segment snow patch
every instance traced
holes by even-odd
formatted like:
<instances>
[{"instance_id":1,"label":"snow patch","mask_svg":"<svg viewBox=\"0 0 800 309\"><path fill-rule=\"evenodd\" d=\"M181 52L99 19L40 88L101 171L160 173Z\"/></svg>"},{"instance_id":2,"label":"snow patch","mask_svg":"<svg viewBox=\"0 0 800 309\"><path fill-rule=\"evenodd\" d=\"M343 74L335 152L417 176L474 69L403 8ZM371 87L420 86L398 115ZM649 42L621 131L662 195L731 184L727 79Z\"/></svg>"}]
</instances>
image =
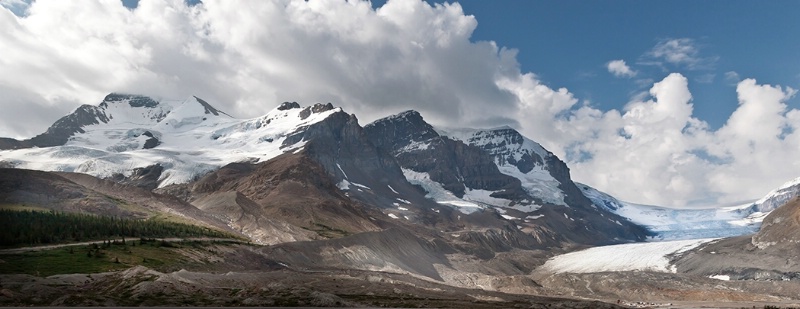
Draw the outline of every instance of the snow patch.
<instances>
[{"instance_id":1,"label":"snow patch","mask_svg":"<svg viewBox=\"0 0 800 309\"><path fill-rule=\"evenodd\" d=\"M450 192L443 188L441 184L430 179L430 177L428 173L414 171L410 169L402 168L403 173L407 180L412 184L421 186L427 193L425 197L433 200L438 203L454 207L462 213L468 214L484 208L483 206L459 198Z\"/></svg>"},{"instance_id":2,"label":"snow patch","mask_svg":"<svg viewBox=\"0 0 800 309\"><path fill-rule=\"evenodd\" d=\"M500 216L508 220L518 220L520 219L512 216L506 215L502 215Z\"/></svg>"},{"instance_id":3,"label":"snow patch","mask_svg":"<svg viewBox=\"0 0 800 309\"><path fill-rule=\"evenodd\" d=\"M730 276L728 275L712 275L707 278L709 278L713 279L726 281L730 281Z\"/></svg>"},{"instance_id":4,"label":"snow patch","mask_svg":"<svg viewBox=\"0 0 800 309\"><path fill-rule=\"evenodd\" d=\"M339 163L336 163L336 165L343 175L344 175L345 179L349 179L349 178L342 168Z\"/></svg>"},{"instance_id":5,"label":"snow patch","mask_svg":"<svg viewBox=\"0 0 800 309\"><path fill-rule=\"evenodd\" d=\"M685 252L718 238L701 239L625 244L595 247L575 252L559 255L550 259L542 266L543 270L556 273L587 273L621 271L638 271L673 272L677 271L670 263L668 256Z\"/></svg>"},{"instance_id":6,"label":"snow patch","mask_svg":"<svg viewBox=\"0 0 800 309\"><path fill-rule=\"evenodd\" d=\"M360 184L352 182L350 182L350 184L359 188L371 190L371 188L367 186Z\"/></svg>"},{"instance_id":7,"label":"snow patch","mask_svg":"<svg viewBox=\"0 0 800 309\"><path fill-rule=\"evenodd\" d=\"M351 184L350 182L346 180L343 180L338 183L337 182L337 187L341 190L349 190L350 184Z\"/></svg>"}]
</instances>

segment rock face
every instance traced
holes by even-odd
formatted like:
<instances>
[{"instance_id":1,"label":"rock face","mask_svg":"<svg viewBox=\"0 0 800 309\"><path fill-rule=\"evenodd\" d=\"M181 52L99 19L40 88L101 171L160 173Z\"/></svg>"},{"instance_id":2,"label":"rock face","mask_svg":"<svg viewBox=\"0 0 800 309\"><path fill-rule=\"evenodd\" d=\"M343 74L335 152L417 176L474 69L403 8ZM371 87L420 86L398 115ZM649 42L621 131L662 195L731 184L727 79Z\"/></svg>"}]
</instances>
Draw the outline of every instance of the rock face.
<instances>
[{"instance_id":1,"label":"rock face","mask_svg":"<svg viewBox=\"0 0 800 309\"><path fill-rule=\"evenodd\" d=\"M424 121L421 115L415 111L408 111L398 115L378 120L364 127L369 139L382 151L392 154L403 167L417 172L428 173L431 179L441 184L444 188L459 197L463 197L467 188L494 191L492 197L504 198L518 202L530 198L522 189L518 179L501 173L491 158L482 149L439 135L431 125Z\"/></svg>"}]
</instances>

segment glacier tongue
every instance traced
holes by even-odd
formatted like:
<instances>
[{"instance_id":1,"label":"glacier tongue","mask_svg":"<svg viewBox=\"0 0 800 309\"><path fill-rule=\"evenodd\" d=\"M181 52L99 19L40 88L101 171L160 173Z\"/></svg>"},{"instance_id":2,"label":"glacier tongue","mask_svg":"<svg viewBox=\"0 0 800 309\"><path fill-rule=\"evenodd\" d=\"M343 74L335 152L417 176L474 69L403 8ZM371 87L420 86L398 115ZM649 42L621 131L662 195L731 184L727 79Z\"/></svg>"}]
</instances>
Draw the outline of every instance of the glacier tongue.
<instances>
[{"instance_id":1,"label":"glacier tongue","mask_svg":"<svg viewBox=\"0 0 800 309\"><path fill-rule=\"evenodd\" d=\"M308 108L275 108L266 115L258 118L242 120L233 118L213 108L206 102L194 97L183 100L155 100L141 96L111 94L97 107L109 120L84 126L62 146L8 150L0 151L0 160L19 168L86 173L101 178L107 178L117 174L129 176L134 168L159 164L165 168L159 180L159 187L177 183L185 183L227 164L240 161L267 160L289 151L297 151L305 145L304 141L289 145L283 143L288 135L301 131L305 127L323 120L334 113L341 112L340 108L313 112Z\"/></svg>"},{"instance_id":2,"label":"glacier tongue","mask_svg":"<svg viewBox=\"0 0 800 309\"><path fill-rule=\"evenodd\" d=\"M621 201L605 193L599 191L587 185L577 183L578 187L596 206L605 208L638 224L658 234L650 239L658 241L729 237L750 234L757 231L765 214L760 212L755 212L750 204L733 207L701 209L675 209L656 206L642 205Z\"/></svg>"}]
</instances>

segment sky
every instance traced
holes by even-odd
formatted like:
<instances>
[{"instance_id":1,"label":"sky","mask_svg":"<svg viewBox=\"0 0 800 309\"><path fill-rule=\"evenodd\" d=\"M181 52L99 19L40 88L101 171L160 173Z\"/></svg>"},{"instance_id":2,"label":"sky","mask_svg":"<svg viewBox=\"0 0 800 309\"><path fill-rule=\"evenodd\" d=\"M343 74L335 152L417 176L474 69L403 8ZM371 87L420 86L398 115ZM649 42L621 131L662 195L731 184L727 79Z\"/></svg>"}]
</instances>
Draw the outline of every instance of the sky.
<instances>
[{"instance_id":1,"label":"sky","mask_svg":"<svg viewBox=\"0 0 800 309\"><path fill-rule=\"evenodd\" d=\"M169 100L197 96L238 118L260 117L284 101L296 101L304 105L327 101L357 115L362 123L413 108L435 125L450 127L512 126L568 163L574 179L630 202L678 207L730 205L759 198L772 189L800 175L800 103L795 89L800 89L799 25L793 15L800 7L800 1L465 1L455 2L412 0L367 1L321 0L197 1L169 0L37 0L0 0L0 137L29 138L44 131L50 124L83 104L97 105L108 92L140 93Z\"/></svg>"}]
</instances>

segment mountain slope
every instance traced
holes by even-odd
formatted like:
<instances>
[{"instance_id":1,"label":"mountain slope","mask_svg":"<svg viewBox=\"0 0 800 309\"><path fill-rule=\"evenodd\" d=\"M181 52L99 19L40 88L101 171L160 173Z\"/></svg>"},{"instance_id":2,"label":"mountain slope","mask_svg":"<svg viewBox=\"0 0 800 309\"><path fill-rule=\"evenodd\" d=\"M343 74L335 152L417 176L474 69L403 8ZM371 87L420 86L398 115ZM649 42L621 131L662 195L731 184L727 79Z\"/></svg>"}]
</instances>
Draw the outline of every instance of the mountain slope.
<instances>
[{"instance_id":1,"label":"mountain slope","mask_svg":"<svg viewBox=\"0 0 800 309\"><path fill-rule=\"evenodd\" d=\"M226 224L191 205L172 196L158 194L134 187L96 178L85 174L67 173L54 173L21 169L8 169L0 168L0 206L26 209L28 208L100 215L137 219L155 218L203 226L234 233Z\"/></svg>"},{"instance_id":2,"label":"mountain slope","mask_svg":"<svg viewBox=\"0 0 800 309\"><path fill-rule=\"evenodd\" d=\"M271 244L288 241L305 240L344 236L361 232L379 230L385 221L382 214L350 199L337 189L322 167L303 153L294 154L288 153L260 164L238 163L230 164L205 176L193 183L167 187L157 191L186 197L187 201L198 207L230 222L231 227L241 231L258 243Z\"/></svg>"}]
</instances>

